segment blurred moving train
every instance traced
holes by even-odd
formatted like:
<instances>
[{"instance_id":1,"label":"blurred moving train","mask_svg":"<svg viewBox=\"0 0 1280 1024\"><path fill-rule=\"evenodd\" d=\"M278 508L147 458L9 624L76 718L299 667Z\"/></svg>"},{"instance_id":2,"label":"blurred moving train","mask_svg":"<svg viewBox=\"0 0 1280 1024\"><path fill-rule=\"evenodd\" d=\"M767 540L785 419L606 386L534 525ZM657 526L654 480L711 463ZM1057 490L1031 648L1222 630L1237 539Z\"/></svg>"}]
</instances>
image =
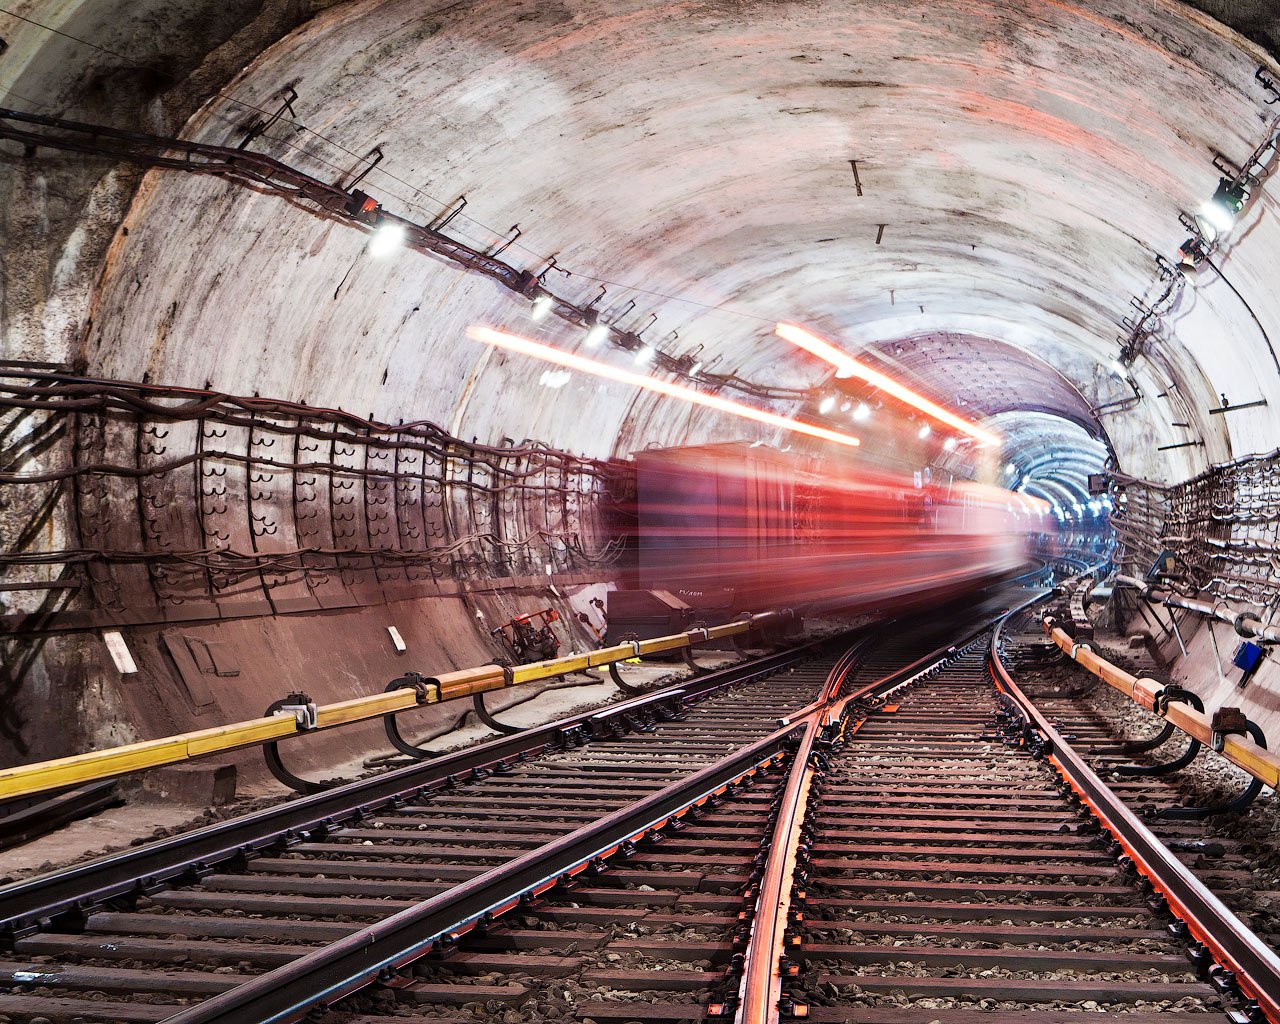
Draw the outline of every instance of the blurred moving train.
<instances>
[{"instance_id":1,"label":"blurred moving train","mask_svg":"<svg viewBox=\"0 0 1280 1024\"><path fill-rule=\"evenodd\" d=\"M643 637L686 627L689 620L716 623L745 612L787 607L802 614L892 612L961 595L1019 571L1026 563L1029 537L1055 531L1049 503L993 486L958 480L944 482L862 466L843 469L743 442L645 451L636 454L637 589L610 592L608 618L611 641L631 631Z\"/></svg>"}]
</instances>

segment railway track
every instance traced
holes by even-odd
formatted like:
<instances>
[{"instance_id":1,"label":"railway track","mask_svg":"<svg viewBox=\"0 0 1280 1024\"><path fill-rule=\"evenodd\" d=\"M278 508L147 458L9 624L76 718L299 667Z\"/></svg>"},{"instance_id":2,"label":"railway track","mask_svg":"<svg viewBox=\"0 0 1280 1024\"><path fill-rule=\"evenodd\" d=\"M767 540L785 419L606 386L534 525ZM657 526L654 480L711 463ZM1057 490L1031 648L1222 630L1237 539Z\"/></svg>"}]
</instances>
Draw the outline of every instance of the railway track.
<instances>
[{"instance_id":1,"label":"railway track","mask_svg":"<svg viewBox=\"0 0 1280 1024\"><path fill-rule=\"evenodd\" d=\"M739 667L553 727L543 736L511 738L429 765L289 804L236 835L195 844L185 837L162 845L158 853L119 857L116 871L90 866L0 890L9 947L0 957L1 1013L13 1019L154 1021L167 1019L198 1001L226 992L349 936L368 924L407 910L652 796L777 730L777 720L814 699L837 654L817 648L764 659L764 665ZM154 869L167 863L167 879Z\"/></svg>"},{"instance_id":2,"label":"railway track","mask_svg":"<svg viewBox=\"0 0 1280 1024\"><path fill-rule=\"evenodd\" d=\"M503 739L463 763L391 772L375 798L322 794L295 803L311 816L233 857L195 859L169 875L133 871L133 886L74 898L65 878L12 917L0 1013L14 1020L223 1022L297 1020L322 1007L330 1024L391 1024L393 1020L646 1022L814 1020L885 1024L1059 1024L1084 1012L1120 1012L1132 1024L1155 1024L1157 1013L1197 1019L1275 1020L1280 962L1221 907L1178 858L1161 849L996 663L988 662L991 633L937 623L876 643L778 659L751 681L723 682L680 702L654 699L556 726L548 736Z\"/></svg>"},{"instance_id":3,"label":"railway track","mask_svg":"<svg viewBox=\"0 0 1280 1024\"><path fill-rule=\"evenodd\" d=\"M800 974L790 998L811 1007L810 1020L909 1023L921 1019L962 1024L982 1010L987 1021L1060 1019L1064 1010L1122 1012L1135 1024L1173 1008L1207 1019L1222 1012L1222 996L1199 977L1136 883L1046 761L1005 745L992 727L999 708L982 641L961 655L936 676L901 695L900 703L869 717L830 762L813 805L810 873L801 942Z\"/></svg>"},{"instance_id":4,"label":"railway track","mask_svg":"<svg viewBox=\"0 0 1280 1024\"><path fill-rule=\"evenodd\" d=\"M1049 665L1060 662L1072 685L1061 686L1059 673L1052 673L1052 682L1026 684L1038 707L1117 794L1136 810L1156 836L1271 947L1280 949L1280 870L1269 822L1249 813L1247 804L1234 811L1199 818L1169 816L1185 814L1188 807L1223 806L1246 789L1247 776L1222 763L1214 784L1207 784L1204 776L1177 770L1190 765L1196 753L1186 739L1173 736L1154 748L1141 741L1144 733L1158 739L1154 716L1114 697L1109 688L1092 685L1088 677L1058 656ZM1007 660L1044 666L1043 630L1035 616L1013 616L1003 633Z\"/></svg>"}]
</instances>

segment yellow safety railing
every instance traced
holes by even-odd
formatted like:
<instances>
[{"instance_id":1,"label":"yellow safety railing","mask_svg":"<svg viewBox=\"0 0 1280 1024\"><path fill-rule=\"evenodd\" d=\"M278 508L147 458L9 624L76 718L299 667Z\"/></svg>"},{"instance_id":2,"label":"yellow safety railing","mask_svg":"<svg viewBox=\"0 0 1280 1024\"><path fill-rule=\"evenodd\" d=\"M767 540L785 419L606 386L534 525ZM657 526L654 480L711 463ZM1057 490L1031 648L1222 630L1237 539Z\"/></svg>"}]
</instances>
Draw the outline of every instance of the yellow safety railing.
<instances>
[{"instance_id":1,"label":"yellow safety railing","mask_svg":"<svg viewBox=\"0 0 1280 1024\"><path fill-rule=\"evenodd\" d=\"M1145 709L1156 713L1157 701L1165 685L1153 679L1137 677L1101 657L1085 642L1077 642L1050 618L1045 618L1044 623L1046 634L1074 661ZM1219 752L1235 765L1272 788L1280 788L1280 755L1257 744L1251 737L1235 734L1222 737L1223 746ZM1214 733L1209 716L1182 702L1169 701L1163 719L1193 738L1212 747Z\"/></svg>"},{"instance_id":2,"label":"yellow safety railing","mask_svg":"<svg viewBox=\"0 0 1280 1024\"><path fill-rule=\"evenodd\" d=\"M282 711L271 716L0 770L0 800L29 796L178 763L326 729L372 720L429 704L435 704L511 686L545 680L638 657L693 647L700 643L744 634L752 629L778 624L791 617L791 611L762 613L724 624L655 638L627 642L584 653L506 668L493 664L423 678L416 687L407 679L404 688L313 707L313 715Z\"/></svg>"}]
</instances>

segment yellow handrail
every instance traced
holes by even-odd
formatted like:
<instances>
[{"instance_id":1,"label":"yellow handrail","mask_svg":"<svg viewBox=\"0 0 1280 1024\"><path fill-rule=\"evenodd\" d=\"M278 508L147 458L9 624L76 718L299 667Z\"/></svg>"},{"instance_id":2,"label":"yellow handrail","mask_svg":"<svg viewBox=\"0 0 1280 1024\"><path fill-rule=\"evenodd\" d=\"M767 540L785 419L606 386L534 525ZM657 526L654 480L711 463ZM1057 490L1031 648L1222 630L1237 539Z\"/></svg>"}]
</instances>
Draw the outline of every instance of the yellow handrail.
<instances>
[{"instance_id":1,"label":"yellow handrail","mask_svg":"<svg viewBox=\"0 0 1280 1024\"><path fill-rule=\"evenodd\" d=\"M1086 642L1078 643L1049 617L1044 622L1045 631L1070 658L1144 708L1154 712L1164 684L1152 679L1136 677L1098 655ZM1223 749L1219 752L1235 765L1272 788L1280 788L1280 755L1258 745L1251 737L1229 733L1223 739ZM1212 747L1213 733L1210 717L1182 702L1169 701L1163 718L1188 735Z\"/></svg>"},{"instance_id":2,"label":"yellow handrail","mask_svg":"<svg viewBox=\"0 0 1280 1024\"><path fill-rule=\"evenodd\" d=\"M603 649L507 668L493 664L427 677L419 688L408 684L403 688L314 707L314 718L283 710L271 716L4 769L0 769L0 800L29 796L168 765L312 732L379 718L428 704L443 702L514 685L560 677L570 673L656 653L682 649L712 640L743 634L759 626L779 623L792 615L786 611L759 614L719 626L619 644Z\"/></svg>"}]
</instances>

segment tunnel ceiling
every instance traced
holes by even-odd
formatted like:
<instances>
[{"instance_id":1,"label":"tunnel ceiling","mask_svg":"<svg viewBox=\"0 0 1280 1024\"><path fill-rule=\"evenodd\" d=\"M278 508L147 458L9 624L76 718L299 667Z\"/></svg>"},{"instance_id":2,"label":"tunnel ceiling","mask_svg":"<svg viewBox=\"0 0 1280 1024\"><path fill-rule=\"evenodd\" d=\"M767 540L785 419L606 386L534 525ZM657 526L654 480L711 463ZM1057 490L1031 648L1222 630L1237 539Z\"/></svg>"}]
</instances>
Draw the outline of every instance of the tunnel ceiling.
<instances>
[{"instance_id":1,"label":"tunnel ceiling","mask_svg":"<svg viewBox=\"0 0 1280 1024\"><path fill-rule=\"evenodd\" d=\"M1091 435L1098 436L1102 430L1090 405L1074 386L1053 367L1025 350L985 338L941 333L919 338L904 338L866 350L869 363L928 394L944 395L963 413L979 419L1013 411L1051 414L1073 421Z\"/></svg>"},{"instance_id":2,"label":"tunnel ceiling","mask_svg":"<svg viewBox=\"0 0 1280 1024\"><path fill-rule=\"evenodd\" d=\"M390 210L426 224L467 198L449 233L494 249L519 231L503 258L547 276L555 290L585 303L604 288L599 309L666 351L778 386L811 387L826 371L770 335L775 319L803 322L854 351L870 349L906 369L936 397L987 414L1025 412L1016 425L1071 421L1107 435L1128 470L1173 479L1274 437L1268 410L1234 419L1206 414L1220 392L1278 397L1276 376L1246 312L1214 281L1178 295L1177 317L1160 326L1133 371L1135 402L1111 368L1135 298L1160 289L1155 255L1172 256L1185 234L1177 218L1214 192L1216 151L1241 160L1266 136L1269 95L1253 78L1264 53L1199 11L1171 0L1023 5L981 0L923 6L898 2L476 3L449 6L386 0L333 6L264 52L185 127L186 138L236 146L249 125L293 87L292 112L252 145L324 179L349 181L375 147L384 156L360 184ZM489 441L534 437L595 455L752 433L719 417L588 380L552 383L538 364L480 349L463 334L476 321L514 329L569 348L581 345L581 330L529 322L527 302L488 281L415 253L371 259L361 232L225 182L164 171L149 175L110 251L80 352L100 372L310 400L388 419L430 416L461 435ZM1265 322L1280 320L1265 254L1277 251L1276 221L1266 196L1242 218L1235 281ZM1156 447L1186 436L1176 422L1194 422L1205 443L1161 456ZM1244 5L1240 27L1267 41L1275 20ZM1073 444L1086 433L1045 435Z\"/></svg>"}]
</instances>

